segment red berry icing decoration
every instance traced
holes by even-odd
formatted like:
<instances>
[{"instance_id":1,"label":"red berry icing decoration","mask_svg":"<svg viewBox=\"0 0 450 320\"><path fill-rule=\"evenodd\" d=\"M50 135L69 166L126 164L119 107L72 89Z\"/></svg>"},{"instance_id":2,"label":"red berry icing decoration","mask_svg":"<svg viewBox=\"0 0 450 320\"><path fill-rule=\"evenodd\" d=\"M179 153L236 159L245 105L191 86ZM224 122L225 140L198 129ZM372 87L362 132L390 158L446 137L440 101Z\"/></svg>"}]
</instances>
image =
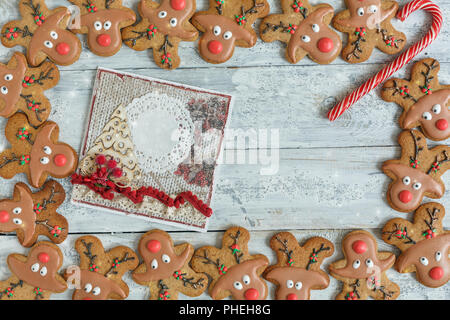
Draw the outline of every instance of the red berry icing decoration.
<instances>
[{"instance_id":1,"label":"red berry icing decoration","mask_svg":"<svg viewBox=\"0 0 450 320\"><path fill-rule=\"evenodd\" d=\"M405 87L407 86L404 86L400 87L399 91L400 95L404 96L409 94L410 92L409 88Z\"/></svg>"},{"instance_id":2,"label":"red berry icing decoration","mask_svg":"<svg viewBox=\"0 0 450 320\"><path fill-rule=\"evenodd\" d=\"M151 24L147 29L147 35L149 40L152 39L157 31L157 27L155 25Z\"/></svg>"},{"instance_id":3,"label":"red berry icing decoration","mask_svg":"<svg viewBox=\"0 0 450 320\"><path fill-rule=\"evenodd\" d=\"M155 253L159 252L161 248L161 243L157 240L151 240L147 242L147 248L150 252Z\"/></svg>"},{"instance_id":4,"label":"red berry icing decoration","mask_svg":"<svg viewBox=\"0 0 450 320\"><path fill-rule=\"evenodd\" d=\"M300 1L295 0L292 6L293 10L298 13L299 11L304 9L303 5L304 4Z\"/></svg>"},{"instance_id":5,"label":"red berry icing decoration","mask_svg":"<svg viewBox=\"0 0 450 320\"><path fill-rule=\"evenodd\" d=\"M411 201L413 197L412 193L411 192L407 190L404 190L400 192L398 196L400 201L404 203L407 203Z\"/></svg>"},{"instance_id":6,"label":"red berry icing decoration","mask_svg":"<svg viewBox=\"0 0 450 320\"><path fill-rule=\"evenodd\" d=\"M30 156L28 155L22 155L19 160L19 164L22 165L28 164L30 161Z\"/></svg>"},{"instance_id":7,"label":"red berry icing decoration","mask_svg":"<svg viewBox=\"0 0 450 320\"><path fill-rule=\"evenodd\" d=\"M6 211L0 211L0 223L5 223L9 221L9 213Z\"/></svg>"},{"instance_id":8,"label":"red berry icing decoration","mask_svg":"<svg viewBox=\"0 0 450 320\"><path fill-rule=\"evenodd\" d=\"M47 253L43 252L38 255L38 260L43 263L48 263L50 259L50 257Z\"/></svg>"},{"instance_id":9,"label":"red berry icing decoration","mask_svg":"<svg viewBox=\"0 0 450 320\"><path fill-rule=\"evenodd\" d=\"M355 35L362 37L364 37L366 34L366 29L363 27L359 27L355 29Z\"/></svg>"},{"instance_id":10,"label":"red berry icing decoration","mask_svg":"<svg viewBox=\"0 0 450 320\"><path fill-rule=\"evenodd\" d=\"M246 19L245 15L235 15L235 19L237 23L241 26L245 24L247 22Z\"/></svg>"},{"instance_id":11,"label":"red berry icing decoration","mask_svg":"<svg viewBox=\"0 0 450 320\"><path fill-rule=\"evenodd\" d=\"M359 254L361 254L367 251L368 248L366 243L365 242L361 240L356 240L352 245L352 247L353 251Z\"/></svg>"},{"instance_id":12,"label":"red berry icing decoration","mask_svg":"<svg viewBox=\"0 0 450 320\"><path fill-rule=\"evenodd\" d=\"M65 155L63 154L57 154L54 158L54 160L53 160L56 166L61 167L65 166L67 162L67 159Z\"/></svg>"},{"instance_id":13,"label":"red berry icing decoration","mask_svg":"<svg viewBox=\"0 0 450 320\"><path fill-rule=\"evenodd\" d=\"M5 35L8 40L13 40L19 36L18 30L19 32L18 28L11 28L8 30L7 31Z\"/></svg>"},{"instance_id":14,"label":"red berry icing decoration","mask_svg":"<svg viewBox=\"0 0 450 320\"><path fill-rule=\"evenodd\" d=\"M29 137L29 132L25 127L20 129L19 130L17 136L18 139L23 141L24 140L28 139Z\"/></svg>"},{"instance_id":15,"label":"red berry icing decoration","mask_svg":"<svg viewBox=\"0 0 450 320\"><path fill-rule=\"evenodd\" d=\"M345 295L346 300L358 300L358 299L357 295L353 292L348 292L350 293L347 293L346 297Z\"/></svg>"},{"instance_id":16,"label":"red berry icing decoration","mask_svg":"<svg viewBox=\"0 0 450 320\"><path fill-rule=\"evenodd\" d=\"M431 239L435 237L436 236L435 232L436 234L436 229L429 229L424 232L423 233L422 235L427 239Z\"/></svg>"},{"instance_id":17,"label":"red berry icing decoration","mask_svg":"<svg viewBox=\"0 0 450 320\"><path fill-rule=\"evenodd\" d=\"M111 169L113 169L117 167L117 162L114 160L109 160L107 163L107 167Z\"/></svg>"},{"instance_id":18,"label":"red berry icing decoration","mask_svg":"<svg viewBox=\"0 0 450 320\"><path fill-rule=\"evenodd\" d=\"M164 64L168 64L172 62L171 55L168 51L167 53L162 56L161 63Z\"/></svg>"},{"instance_id":19,"label":"red berry icing decoration","mask_svg":"<svg viewBox=\"0 0 450 320\"><path fill-rule=\"evenodd\" d=\"M429 84L427 85L422 87L422 92L428 95L432 94L432 90L430 85Z\"/></svg>"},{"instance_id":20,"label":"red berry icing decoration","mask_svg":"<svg viewBox=\"0 0 450 320\"><path fill-rule=\"evenodd\" d=\"M50 232L52 236L56 238L57 237L61 234L62 230L62 228L57 225L55 225L51 231L52 232Z\"/></svg>"},{"instance_id":21,"label":"red berry icing decoration","mask_svg":"<svg viewBox=\"0 0 450 320\"><path fill-rule=\"evenodd\" d=\"M415 169L419 167L420 161L416 159L411 159L410 162L410 166Z\"/></svg>"},{"instance_id":22,"label":"red berry icing decoration","mask_svg":"<svg viewBox=\"0 0 450 320\"><path fill-rule=\"evenodd\" d=\"M186 4L185 1L186 0L171 0L170 3L171 7L175 10L179 11L184 9Z\"/></svg>"}]
</instances>

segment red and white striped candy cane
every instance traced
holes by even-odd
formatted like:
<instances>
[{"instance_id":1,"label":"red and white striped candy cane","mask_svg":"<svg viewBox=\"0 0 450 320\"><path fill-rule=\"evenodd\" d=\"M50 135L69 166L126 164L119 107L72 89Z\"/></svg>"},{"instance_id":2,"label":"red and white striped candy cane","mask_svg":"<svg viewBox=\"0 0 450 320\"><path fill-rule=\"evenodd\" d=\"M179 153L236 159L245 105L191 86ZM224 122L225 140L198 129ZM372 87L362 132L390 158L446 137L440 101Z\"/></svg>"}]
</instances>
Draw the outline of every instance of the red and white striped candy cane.
<instances>
[{"instance_id":1,"label":"red and white striped candy cane","mask_svg":"<svg viewBox=\"0 0 450 320\"><path fill-rule=\"evenodd\" d=\"M398 11L397 18L403 21L413 12L420 9L424 10L430 13L433 19L431 27L427 34L417 43L404 52L398 57L375 75L333 107L328 113L328 117L330 121L334 121L339 117L357 101L406 64L414 57L428 46L437 36L440 31L442 24L442 14L440 8L430 0L413 0Z\"/></svg>"}]
</instances>

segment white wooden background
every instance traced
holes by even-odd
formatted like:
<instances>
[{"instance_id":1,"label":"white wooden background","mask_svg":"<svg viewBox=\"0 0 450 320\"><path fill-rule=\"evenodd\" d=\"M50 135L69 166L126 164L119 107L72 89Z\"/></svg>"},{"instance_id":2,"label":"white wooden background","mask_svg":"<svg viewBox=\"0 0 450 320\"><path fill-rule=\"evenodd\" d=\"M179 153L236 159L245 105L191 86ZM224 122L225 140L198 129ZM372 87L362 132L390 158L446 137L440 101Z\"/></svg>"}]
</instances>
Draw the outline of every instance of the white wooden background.
<instances>
[{"instance_id":1,"label":"white wooden background","mask_svg":"<svg viewBox=\"0 0 450 320\"><path fill-rule=\"evenodd\" d=\"M77 254L73 247L75 239L84 234L94 234L101 238L106 248L121 244L135 248L142 233L152 228L160 228L170 231L176 242L189 241L196 247L208 244L220 244L223 230L232 225L240 225L252 231L251 248L253 253L264 253L274 262L275 257L268 245L270 237L278 230L291 230L302 242L311 236L318 235L326 237L335 243L337 250L333 257L325 261L325 268L332 261L341 258L340 241L350 229L364 228L373 232L380 239L380 229L388 219L395 217L412 217L392 210L386 203L385 193L390 180L380 170L383 161L400 156L400 150L396 142L400 130L397 124L401 109L394 104L382 101L379 96L379 89L364 97L338 121L331 123L324 117L329 108L394 58L375 50L368 62L352 66L339 58L330 65L320 66L306 58L293 66L284 59L285 50L281 43L264 43L259 40L252 49L236 48L233 58L221 65L211 65L200 59L196 43L181 42L179 50L182 61L180 68L174 71L162 70L155 65L149 51L137 52L124 46L118 54L109 58L97 57L88 51L83 37L84 48L79 61L71 66L61 68L61 80L57 87L47 92L53 107L50 118L61 126L61 139L79 150L85 126L95 71L98 66L106 67L206 88L233 94L236 99L228 128L280 130L279 153L280 161L278 174L270 176L260 176L261 165L224 164L218 167L212 206L214 214L210 222L208 233L183 232L176 228L153 224L144 221L73 206L67 200L59 210L69 221L71 234L61 247L65 255L65 267L77 262ZM420 285L412 274L400 274L390 269L388 274L401 288L400 299L450 299L450 284L433 290ZM417 59L431 56L441 62L440 81L450 85L449 25L445 23L439 37ZM415 12L405 22L393 21L394 26L407 34L409 44L416 42L428 29L430 18L423 12ZM5 260L10 252L26 252L13 235L0 235L0 280L10 275ZM18 16L17 0L0 0L0 25ZM340 284L332 278L328 289L311 293L313 299L333 299L340 290ZM12 180L0 180L0 198L11 197L14 183L25 180L23 176L17 176ZM136 285L127 277L131 290L129 299L145 299L149 296L146 288ZM437 0L447 23L450 12L450 0ZM8 61L14 50L0 46L0 62ZM344 8L344 0L327 0L338 12ZM48 7L70 4L65 0L47 0ZM273 14L281 11L278 0L269 0ZM448 190L440 202L450 209L450 199ZM198 10L207 9L208 0L197 0ZM124 0L124 4L136 10L138 0ZM57 299L70 299L71 291L52 296ZM71 186L68 180L62 180L65 190L70 193ZM381 249L397 251L379 240ZM0 136L0 148L8 147L4 137ZM408 75L408 68L395 74L401 77ZM450 213L443 222L447 229L450 224ZM0 118L0 133L7 121ZM448 173L443 177L449 190ZM235 148L230 147L225 152L236 152ZM311 0L311 4L319 4L320 0Z\"/></svg>"}]
</instances>

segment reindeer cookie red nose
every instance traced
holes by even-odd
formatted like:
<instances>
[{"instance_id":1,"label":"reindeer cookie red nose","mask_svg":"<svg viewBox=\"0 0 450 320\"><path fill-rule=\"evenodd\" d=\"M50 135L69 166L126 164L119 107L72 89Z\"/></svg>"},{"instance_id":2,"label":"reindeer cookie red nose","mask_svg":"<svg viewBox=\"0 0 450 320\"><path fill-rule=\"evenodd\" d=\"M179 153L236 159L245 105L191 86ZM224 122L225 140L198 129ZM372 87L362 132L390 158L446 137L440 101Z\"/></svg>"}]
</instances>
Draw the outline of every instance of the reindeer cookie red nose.
<instances>
[{"instance_id":1,"label":"reindeer cookie red nose","mask_svg":"<svg viewBox=\"0 0 450 320\"><path fill-rule=\"evenodd\" d=\"M399 200L404 203L407 203L411 201L413 197L411 192L407 190L404 190L400 192L398 196Z\"/></svg>"},{"instance_id":2,"label":"reindeer cookie red nose","mask_svg":"<svg viewBox=\"0 0 450 320\"><path fill-rule=\"evenodd\" d=\"M170 3L171 7L175 10L179 11L184 9L186 4L185 1L186 0L171 0Z\"/></svg>"},{"instance_id":3,"label":"reindeer cookie red nose","mask_svg":"<svg viewBox=\"0 0 450 320\"><path fill-rule=\"evenodd\" d=\"M434 280L439 280L443 277L444 273L444 272L443 268L439 267L433 267L429 272L429 276Z\"/></svg>"},{"instance_id":4,"label":"reindeer cookie red nose","mask_svg":"<svg viewBox=\"0 0 450 320\"><path fill-rule=\"evenodd\" d=\"M93 300L89 297L86 297L82 299L85 300L90 300L88 301Z\"/></svg>"},{"instance_id":5,"label":"reindeer cookie red nose","mask_svg":"<svg viewBox=\"0 0 450 320\"><path fill-rule=\"evenodd\" d=\"M38 260L43 263L45 263L49 262L50 258L50 257L47 253L43 252L38 255Z\"/></svg>"},{"instance_id":6,"label":"reindeer cookie red nose","mask_svg":"<svg viewBox=\"0 0 450 320\"><path fill-rule=\"evenodd\" d=\"M248 300L257 300L259 296L259 292L256 289L252 288L247 290L246 291L244 294L245 299Z\"/></svg>"},{"instance_id":7,"label":"reindeer cookie red nose","mask_svg":"<svg viewBox=\"0 0 450 320\"><path fill-rule=\"evenodd\" d=\"M147 242L147 248L150 252L155 253L157 253L161 248L161 243L157 240L151 240Z\"/></svg>"},{"instance_id":8,"label":"reindeer cookie red nose","mask_svg":"<svg viewBox=\"0 0 450 320\"><path fill-rule=\"evenodd\" d=\"M367 251L367 245L364 241L360 240L356 240L352 245L352 247L353 251L359 254L361 254Z\"/></svg>"},{"instance_id":9,"label":"reindeer cookie red nose","mask_svg":"<svg viewBox=\"0 0 450 320\"><path fill-rule=\"evenodd\" d=\"M107 34L102 34L98 36L96 40L99 45L103 47L108 47L111 43L111 37Z\"/></svg>"},{"instance_id":10,"label":"reindeer cookie red nose","mask_svg":"<svg viewBox=\"0 0 450 320\"><path fill-rule=\"evenodd\" d=\"M442 131L443 131L447 130L448 126L448 123L446 119L439 119L435 124L436 128Z\"/></svg>"},{"instance_id":11,"label":"reindeer cookie red nose","mask_svg":"<svg viewBox=\"0 0 450 320\"><path fill-rule=\"evenodd\" d=\"M57 154L54 158L53 160L55 165L59 167L62 167L66 165L67 161L67 159L65 155L61 154Z\"/></svg>"},{"instance_id":12,"label":"reindeer cookie red nose","mask_svg":"<svg viewBox=\"0 0 450 320\"><path fill-rule=\"evenodd\" d=\"M64 42L60 42L56 47L56 51L61 55L65 55L69 54L70 50L70 46L66 43Z\"/></svg>"},{"instance_id":13,"label":"reindeer cookie red nose","mask_svg":"<svg viewBox=\"0 0 450 320\"><path fill-rule=\"evenodd\" d=\"M222 52L223 48L223 46L221 42L216 40L211 40L213 41L209 41L207 46L209 51L214 54L218 54Z\"/></svg>"},{"instance_id":14,"label":"reindeer cookie red nose","mask_svg":"<svg viewBox=\"0 0 450 320\"><path fill-rule=\"evenodd\" d=\"M332 40L330 38L324 37L325 38L321 38L317 43L318 50L324 53L328 53L329 52L333 49L334 45Z\"/></svg>"},{"instance_id":15,"label":"reindeer cookie red nose","mask_svg":"<svg viewBox=\"0 0 450 320\"><path fill-rule=\"evenodd\" d=\"M9 221L9 213L6 211L0 211L0 223L5 223Z\"/></svg>"},{"instance_id":16,"label":"reindeer cookie red nose","mask_svg":"<svg viewBox=\"0 0 450 320\"><path fill-rule=\"evenodd\" d=\"M296 294L295 293L291 293L287 295L287 300L298 300L298 298Z\"/></svg>"}]
</instances>

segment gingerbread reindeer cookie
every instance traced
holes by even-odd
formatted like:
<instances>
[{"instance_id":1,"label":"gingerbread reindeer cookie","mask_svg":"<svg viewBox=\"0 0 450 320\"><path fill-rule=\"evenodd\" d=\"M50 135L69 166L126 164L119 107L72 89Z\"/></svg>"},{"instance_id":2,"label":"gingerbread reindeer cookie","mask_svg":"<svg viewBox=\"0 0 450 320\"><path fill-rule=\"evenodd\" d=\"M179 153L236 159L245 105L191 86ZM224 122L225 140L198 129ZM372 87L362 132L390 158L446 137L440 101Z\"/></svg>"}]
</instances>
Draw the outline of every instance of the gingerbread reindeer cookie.
<instances>
[{"instance_id":1,"label":"gingerbread reindeer cookie","mask_svg":"<svg viewBox=\"0 0 450 320\"><path fill-rule=\"evenodd\" d=\"M310 290L321 290L327 288L330 280L327 274L319 268L325 258L330 257L334 252L334 247L332 243L326 239L319 237L310 238L303 246L300 246L295 237L289 232L281 232L271 237L270 246L276 253L278 262L274 265L269 266L264 273L264 278L272 282L277 285L276 300L310 300Z\"/></svg>"},{"instance_id":2,"label":"gingerbread reindeer cookie","mask_svg":"<svg viewBox=\"0 0 450 320\"><path fill-rule=\"evenodd\" d=\"M375 47L388 54L395 54L401 51L406 43L406 36L402 33L394 29L390 21L395 16L399 6L397 2L389 0L344 0L348 9L340 12L333 18L333 25L336 29L349 35L347 45L342 51L342 58L349 63L358 63L366 61L371 55Z\"/></svg>"},{"instance_id":3,"label":"gingerbread reindeer cookie","mask_svg":"<svg viewBox=\"0 0 450 320\"><path fill-rule=\"evenodd\" d=\"M143 20L136 25L125 28L122 32L123 42L134 50L141 51L148 49L153 49L153 56L156 64L160 67L166 69L174 69L178 67L180 63L180 58L178 55L178 46L181 41L195 41L198 37L198 32L189 21L195 11L196 7L195 0L162 0L160 3L149 0L141 0L137 9Z\"/></svg>"},{"instance_id":4,"label":"gingerbread reindeer cookie","mask_svg":"<svg viewBox=\"0 0 450 320\"><path fill-rule=\"evenodd\" d=\"M18 173L26 173L29 181L33 187L38 188L42 186L49 175L56 178L63 178L67 177L75 171L78 161L77 155L73 148L66 144L58 141L59 132L59 128L57 124L51 121L44 122L38 129L35 129L29 124L25 115L18 113L9 119L5 129L5 133L7 140L11 143L11 148L4 151L0 154L0 176L9 180Z\"/></svg>"},{"instance_id":5,"label":"gingerbread reindeer cookie","mask_svg":"<svg viewBox=\"0 0 450 320\"><path fill-rule=\"evenodd\" d=\"M222 63L228 60L232 57L235 46L249 48L254 46L257 40L257 36L252 26L256 19L266 17L270 9L266 0L209 0L209 10L197 12L192 19L193 25L203 33L199 41L199 51L202 58L208 62L217 64Z\"/></svg>"},{"instance_id":6,"label":"gingerbread reindeer cookie","mask_svg":"<svg viewBox=\"0 0 450 320\"><path fill-rule=\"evenodd\" d=\"M155 300L177 300L179 292L190 297L196 297L202 294L207 287L208 280L205 274L197 273L190 268L189 263L194 252L193 246L188 243L174 246L173 241L169 234L161 230L151 230L142 236L139 242L139 252L144 261L133 273L133 278L136 283L143 285L148 286L150 290L150 299Z\"/></svg>"},{"instance_id":7,"label":"gingerbread reindeer cookie","mask_svg":"<svg viewBox=\"0 0 450 320\"><path fill-rule=\"evenodd\" d=\"M191 264L192 268L198 272L204 272L212 278L209 289L209 293L213 299L218 300L223 299L231 295L235 300L265 300L268 293L267 285L261 276L268 264L268 258L260 254L250 255L248 248L248 243L250 239L250 235L248 231L241 227L232 227L227 230L224 235L222 241L222 248L218 248L211 246L202 247L196 250L192 259Z\"/></svg>"},{"instance_id":8,"label":"gingerbread reindeer cookie","mask_svg":"<svg viewBox=\"0 0 450 320\"><path fill-rule=\"evenodd\" d=\"M45 0L19 0L19 8L22 18L21 20L11 21L4 25L1 32L1 41L3 45L10 48L19 45L27 48L27 58L30 65L34 66L38 66L48 57L50 60L59 65L69 65L78 60L81 52L81 44L77 36L68 30L66 28L70 19L70 11L65 7L59 7L53 10L49 10L45 4Z\"/></svg>"},{"instance_id":9,"label":"gingerbread reindeer cookie","mask_svg":"<svg viewBox=\"0 0 450 320\"><path fill-rule=\"evenodd\" d=\"M339 54L342 48L341 40L338 34L329 27L331 21L334 13L333 8L327 4L322 4L312 7L307 0L302 1L292 0L281 0L281 5L283 10L283 14L276 14L270 15L263 20L260 26L260 36L263 41L268 42L279 40L287 44L286 57L290 63L296 63L307 55L314 61L321 64L327 64L332 62Z\"/></svg>"},{"instance_id":10,"label":"gingerbread reindeer cookie","mask_svg":"<svg viewBox=\"0 0 450 320\"><path fill-rule=\"evenodd\" d=\"M342 292L335 298L339 300L364 300L371 297L377 300L388 299L396 299L400 292L398 285L388 279L385 272L392 267L395 261L395 254L388 252L378 252L376 239L369 232L362 230L357 230L351 232L345 236L342 243L343 252L345 258L331 264L329 268L332 276L338 280L343 282L343 287Z\"/></svg>"},{"instance_id":11,"label":"gingerbread reindeer cookie","mask_svg":"<svg viewBox=\"0 0 450 320\"><path fill-rule=\"evenodd\" d=\"M75 248L80 256L79 270L74 272L73 266L65 272L64 276L71 285L73 280L78 281L79 287L74 292L72 296L72 300L95 300L118 299L124 299L128 297L129 291L128 285L121 279L127 271L135 269L139 262L135 252L126 246L117 246L106 252L99 238L92 236L84 236L77 239L75 243Z\"/></svg>"},{"instance_id":12,"label":"gingerbread reindeer cookie","mask_svg":"<svg viewBox=\"0 0 450 320\"><path fill-rule=\"evenodd\" d=\"M53 63L45 62L40 66L36 68L30 68L27 63L25 56L21 53L15 52L7 65L0 64L0 116L8 118L15 114L19 110L26 114L31 125L38 126L48 119L51 109L50 101L44 96L44 91L54 87L59 81L59 70Z\"/></svg>"},{"instance_id":13,"label":"gingerbread reindeer cookie","mask_svg":"<svg viewBox=\"0 0 450 320\"><path fill-rule=\"evenodd\" d=\"M81 12L81 28L73 31L80 33L87 34L88 44L91 51L97 55L107 57L116 54L120 49L122 45L121 29L132 25L136 20L136 15L133 10L127 8L122 5L122 0L68 0L79 7Z\"/></svg>"},{"instance_id":14,"label":"gingerbread reindeer cookie","mask_svg":"<svg viewBox=\"0 0 450 320\"><path fill-rule=\"evenodd\" d=\"M412 69L410 80L394 78L387 81L384 85L381 94L382 98L386 101L395 102L403 108L403 112L399 119L399 124L402 129L412 129L420 126L425 136L430 139L438 141L447 139L450 135L450 113L448 109L450 105L450 85L441 85L438 80L438 74L440 66L438 61L431 58L427 58L415 63Z\"/></svg>"},{"instance_id":15,"label":"gingerbread reindeer cookie","mask_svg":"<svg viewBox=\"0 0 450 320\"><path fill-rule=\"evenodd\" d=\"M415 272L419 282L426 286L434 288L445 285L450 280L450 261L449 257L450 241L450 231L444 231L442 221L445 214L445 210L443 206L434 202L430 202L419 207L414 214L414 218L412 223L405 219L397 218L389 220L383 228L383 240L388 243L397 246L402 252L397 261L395 267L399 272L404 273Z\"/></svg>"},{"instance_id":16,"label":"gingerbread reindeer cookie","mask_svg":"<svg viewBox=\"0 0 450 320\"><path fill-rule=\"evenodd\" d=\"M22 183L17 183L14 188L14 194L12 199L0 200L0 232L16 232L19 241L23 246L28 247L32 246L36 241L39 235L44 235L50 238L53 243L61 243L66 239L68 232L68 225L67 221L63 216L56 212L57 208L62 204L65 198L65 192L61 185L55 181L49 180L44 186L42 190L33 194L26 184Z\"/></svg>"},{"instance_id":17,"label":"gingerbread reindeer cookie","mask_svg":"<svg viewBox=\"0 0 450 320\"><path fill-rule=\"evenodd\" d=\"M8 266L13 274L6 280L0 282L0 300L49 300L52 293L59 293L63 292L67 289L67 285L64 279L59 275L58 271L61 267L63 262L63 256L61 250L55 245L49 242L43 241L35 244L30 250L27 256L19 254L10 254L7 259Z\"/></svg>"},{"instance_id":18,"label":"gingerbread reindeer cookie","mask_svg":"<svg viewBox=\"0 0 450 320\"><path fill-rule=\"evenodd\" d=\"M420 131L414 130L405 130L399 136L398 141L402 149L401 159L395 160L388 160L383 163L382 169L386 175L393 179L388 188L387 195L387 201L393 209L403 212L410 212L417 209L424 197L435 198L440 198L444 195L445 187L441 177L450 167L450 146L443 145L428 149L426 139Z\"/></svg>"}]
</instances>

